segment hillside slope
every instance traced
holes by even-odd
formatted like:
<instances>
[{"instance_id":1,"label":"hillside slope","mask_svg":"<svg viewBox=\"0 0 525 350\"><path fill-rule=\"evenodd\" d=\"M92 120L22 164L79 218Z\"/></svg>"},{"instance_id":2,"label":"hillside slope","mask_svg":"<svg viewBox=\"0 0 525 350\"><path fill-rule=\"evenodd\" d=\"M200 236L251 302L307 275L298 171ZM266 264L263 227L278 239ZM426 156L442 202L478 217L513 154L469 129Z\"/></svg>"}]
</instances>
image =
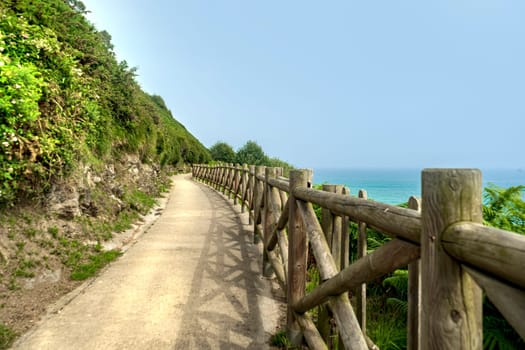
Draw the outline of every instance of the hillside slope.
<instances>
[{"instance_id":1,"label":"hillside slope","mask_svg":"<svg viewBox=\"0 0 525 350\"><path fill-rule=\"evenodd\" d=\"M68 175L78 163L120 158L125 153L137 154L143 163L171 164L201 162L209 159L208 151L181 124L174 120L161 97L149 95L142 91L134 79L135 71L124 62L117 62L108 33L97 31L84 17L84 5L78 0L5 0L0 3L0 118L0 201L4 203L12 202L16 197L34 197L49 189L54 179Z\"/></svg>"},{"instance_id":2,"label":"hillside slope","mask_svg":"<svg viewBox=\"0 0 525 350\"><path fill-rule=\"evenodd\" d=\"M135 70L116 60L108 33L96 30L84 17L85 6L78 0L1 0L0 5L0 306L0 349L10 342L15 334L27 329L46 305L78 284L73 281L87 278L103 265L118 255L118 250L108 250L115 234L128 228L155 205L155 200L169 185L169 173L190 163L210 161L209 151L174 118L161 97L144 92L135 80Z\"/></svg>"}]
</instances>

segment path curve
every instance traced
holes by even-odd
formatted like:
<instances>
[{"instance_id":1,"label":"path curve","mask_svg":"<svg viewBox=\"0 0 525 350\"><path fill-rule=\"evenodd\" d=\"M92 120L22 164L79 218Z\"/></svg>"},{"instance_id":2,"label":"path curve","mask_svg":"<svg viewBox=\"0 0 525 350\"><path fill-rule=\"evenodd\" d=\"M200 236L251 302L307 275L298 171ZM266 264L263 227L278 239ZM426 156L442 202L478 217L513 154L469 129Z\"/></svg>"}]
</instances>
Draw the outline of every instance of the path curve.
<instances>
[{"instance_id":1,"label":"path curve","mask_svg":"<svg viewBox=\"0 0 525 350\"><path fill-rule=\"evenodd\" d=\"M217 349L266 349L270 334L275 331L282 313L282 305L272 293L270 281L261 277L260 247L253 245L246 214L240 214L226 198L204 185L192 181L190 175L176 175L165 211L145 234L119 259L111 265L60 311L48 315L34 328L16 342L13 349Z\"/></svg>"}]
</instances>

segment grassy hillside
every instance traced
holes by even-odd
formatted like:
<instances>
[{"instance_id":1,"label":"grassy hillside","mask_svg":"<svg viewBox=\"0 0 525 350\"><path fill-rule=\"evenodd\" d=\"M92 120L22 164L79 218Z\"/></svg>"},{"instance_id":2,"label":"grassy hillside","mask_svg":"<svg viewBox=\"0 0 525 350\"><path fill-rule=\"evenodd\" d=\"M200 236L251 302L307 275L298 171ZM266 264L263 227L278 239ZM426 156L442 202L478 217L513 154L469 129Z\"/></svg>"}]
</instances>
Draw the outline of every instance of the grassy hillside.
<instances>
[{"instance_id":1,"label":"grassy hillside","mask_svg":"<svg viewBox=\"0 0 525 350\"><path fill-rule=\"evenodd\" d=\"M119 247L134 236L133 230L124 233L156 204L155 198L168 188L169 174L175 169L189 163L202 163L210 160L209 151L174 118L161 97L143 92L135 80L135 70L116 60L108 33L96 30L84 17L85 8L79 0L1 0L0 5L0 350L8 347L15 337L29 328L49 304L78 285L78 281L89 277L120 254Z\"/></svg>"},{"instance_id":2,"label":"grassy hillside","mask_svg":"<svg viewBox=\"0 0 525 350\"><path fill-rule=\"evenodd\" d=\"M7 205L19 198L35 198L49 189L55 179L67 176L80 163L118 158L127 153L138 154L142 162L169 165L208 161L210 155L204 146L173 118L161 97L144 93L134 79L136 70L116 60L112 47L110 35L104 31L98 31L84 17L85 6L77 0L2 0L0 6L0 202Z\"/></svg>"}]
</instances>

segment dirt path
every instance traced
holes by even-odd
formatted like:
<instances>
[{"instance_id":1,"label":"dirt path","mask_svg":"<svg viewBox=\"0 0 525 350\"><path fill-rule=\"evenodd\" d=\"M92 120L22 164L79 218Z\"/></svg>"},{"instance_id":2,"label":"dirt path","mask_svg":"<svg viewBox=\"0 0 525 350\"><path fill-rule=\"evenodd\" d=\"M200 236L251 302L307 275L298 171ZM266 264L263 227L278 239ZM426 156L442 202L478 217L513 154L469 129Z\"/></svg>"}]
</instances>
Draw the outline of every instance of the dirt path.
<instances>
[{"instance_id":1,"label":"dirt path","mask_svg":"<svg viewBox=\"0 0 525 350\"><path fill-rule=\"evenodd\" d=\"M148 231L124 255L84 288L62 309L46 316L39 325L18 340L12 349L261 349L268 348L268 338L275 330L282 312L280 302L273 296L270 282L260 276L260 248L253 245L246 215L240 215L224 197L203 185L193 182L188 175L178 175L175 179L167 206L162 215Z\"/></svg>"}]
</instances>

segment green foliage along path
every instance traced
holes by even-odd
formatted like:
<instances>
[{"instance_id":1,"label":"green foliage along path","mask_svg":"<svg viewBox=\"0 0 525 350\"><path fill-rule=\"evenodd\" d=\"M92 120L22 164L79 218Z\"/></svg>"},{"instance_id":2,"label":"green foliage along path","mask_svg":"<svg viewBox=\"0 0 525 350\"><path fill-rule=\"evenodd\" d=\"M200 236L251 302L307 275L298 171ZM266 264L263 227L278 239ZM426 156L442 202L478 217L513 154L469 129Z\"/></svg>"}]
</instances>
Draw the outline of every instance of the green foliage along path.
<instances>
[{"instance_id":1,"label":"green foliage along path","mask_svg":"<svg viewBox=\"0 0 525 350\"><path fill-rule=\"evenodd\" d=\"M128 67L127 63L116 61L109 33L97 29L84 18L85 6L78 0L2 0L0 7L0 204L12 203L18 197L34 197L49 188L54 179L69 174L79 162L117 158L124 153L138 153L143 162L166 164L205 162L210 159L208 150L180 124L173 117L161 97L144 93L135 80L135 69Z\"/></svg>"},{"instance_id":2,"label":"green foliage along path","mask_svg":"<svg viewBox=\"0 0 525 350\"><path fill-rule=\"evenodd\" d=\"M212 159L219 162L255 165L261 165L273 167L280 167L284 169L284 173L287 174L290 169L294 169L292 165L275 157L269 157L258 143L252 140L248 140L236 153L231 146L225 142L219 141L210 147L210 151Z\"/></svg>"}]
</instances>

